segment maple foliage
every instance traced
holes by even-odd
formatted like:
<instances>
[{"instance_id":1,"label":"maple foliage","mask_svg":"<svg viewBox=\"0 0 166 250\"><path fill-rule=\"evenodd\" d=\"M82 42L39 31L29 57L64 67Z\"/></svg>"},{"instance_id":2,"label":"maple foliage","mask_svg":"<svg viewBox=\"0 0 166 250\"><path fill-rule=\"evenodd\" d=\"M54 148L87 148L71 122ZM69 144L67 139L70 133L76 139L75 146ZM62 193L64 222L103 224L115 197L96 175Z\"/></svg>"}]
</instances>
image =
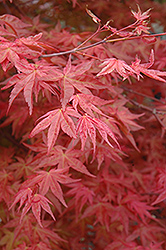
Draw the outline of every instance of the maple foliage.
<instances>
[{"instance_id":1,"label":"maple foliage","mask_svg":"<svg viewBox=\"0 0 166 250\"><path fill-rule=\"evenodd\" d=\"M162 250L166 249L166 156L165 152L166 108L166 45L165 1L138 1L112 1L101 0L97 1L64 0L56 1L14 1L2 0L0 4L0 149L0 246L3 250L53 250L87 249L116 250Z\"/></svg>"}]
</instances>

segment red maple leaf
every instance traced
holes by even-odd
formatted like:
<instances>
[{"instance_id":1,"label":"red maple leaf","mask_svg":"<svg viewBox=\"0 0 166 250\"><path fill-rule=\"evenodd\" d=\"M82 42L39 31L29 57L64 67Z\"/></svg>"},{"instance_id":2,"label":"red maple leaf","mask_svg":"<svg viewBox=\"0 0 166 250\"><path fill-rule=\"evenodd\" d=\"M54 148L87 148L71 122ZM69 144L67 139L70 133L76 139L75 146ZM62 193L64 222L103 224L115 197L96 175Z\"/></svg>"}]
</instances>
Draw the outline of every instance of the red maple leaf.
<instances>
[{"instance_id":1,"label":"red maple leaf","mask_svg":"<svg viewBox=\"0 0 166 250\"><path fill-rule=\"evenodd\" d=\"M0 170L0 201L4 200L8 206L9 202L10 204L10 196L13 195L12 184L13 176L11 172L8 173L4 168L1 172ZM15 188L19 187L18 186L18 182L15 182Z\"/></svg>"},{"instance_id":2,"label":"red maple leaf","mask_svg":"<svg viewBox=\"0 0 166 250\"><path fill-rule=\"evenodd\" d=\"M67 149L59 145L56 145L50 153L52 155L46 155L41 153L34 158L33 165L36 166L35 169L51 166L53 166L57 165L57 168L61 170L66 170L68 173L68 168L70 168L70 167L77 171L87 175L91 177L94 177L87 169L86 167L81 160L80 160L76 158L80 158L82 156L82 152L80 150L72 149Z\"/></svg>"},{"instance_id":3,"label":"red maple leaf","mask_svg":"<svg viewBox=\"0 0 166 250\"><path fill-rule=\"evenodd\" d=\"M2 89L6 89L14 85L15 85L11 93L10 97L8 111L11 106L13 102L18 95L23 89L24 93L24 97L26 102L28 103L30 116L32 114L33 104L33 99L32 92L33 94L34 92L36 101L37 101L38 95L40 90L42 90L44 94L45 90L49 90L51 93L56 94L56 93L52 86L48 83L46 82L53 78L54 74L53 70L55 70L55 66L50 66L41 61L36 62L35 64L33 63L29 63L24 59L25 60L15 62L17 67L18 71L22 72L22 73L14 75Z\"/></svg>"},{"instance_id":4,"label":"red maple leaf","mask_svg":"<svg viewBox=\"0 0 166 250\"><path fill-rule=\"evenodd\" d=\"M137 3L138 11L139 12L136 12L132 10L131 11L134 17L139 21L145 20L145 19L149 18L150 14L149 13L151 10L151 8L146 11L142 13L140 8L138 4Z\"/></svg>"},{"instance_id":5,"label":"red maple leaf","mask_svg":"<svg viewBox=\"0 0 166 250\"><path fill-rule=\"evenodd\" d=\"M157 190L156 190L159 194L159 195L156 200L151 204L154 205L166 200L166 169L164 168L165 169L160 168L159 170L158 168L159 173L157 182Z\"/></svg>"},{"instance_id":6,"label":"red maple leaf","mask_svg":"<svg viewBox=\"0 0 166 250\"><path fill-rule=\"evenodd\" d=\"M110 100L110 101L102 99L96 96L92 95L80 94L78 94L73 96L70 98L70 102L72 99L72 104L76 111L77 111L77 107L79 103L80 106L84 111L85 112L93 117L94 117L94 113L92 112L95 112L101 115L106 116L100 109L95 106L96 105L101 106L115 101Z\"/></svg>"},{"instance_id":7,"label":"red maple leaf","mask_svg":"<svg viewBox=\"0 0 166 250\"><path fill-rule=\"evenodd\" d=\"M147 217L151 219L152 219L156 220L155 219L150 213L148 210L152 210L157 209L150 206L145 203L147 202L143 202L138 199L140 199L138 195L132 194L130 194L126 196L123 200L124 203L126 203L130 210L133 211L134 214L139 215L139 216L146 225L146 219Z\"/></svg>"},{"instance_id":8,"label":"red maple leaf","mask_svg":"<svg viewBox=\"0 0 166 250\"><path fill-rule=\"evenodd\" d=\"M18 180L22 178L26 178L34 173L33 167L30 165L32 164L30 164L33 158L33 155L30 156L25 158L24 159L20 157L15 156L15 157L17 160L17 162L15 162L9 165L7 168L9 171L13 171L13 174L14 178Z\"/></svg>"},{"instance_id":9,"label":"red maple leaf","mask_svg":"<svg viewBox=\"0 0 166 250\"><path fill-rule=\"evenodd\" d=\"M19 137L20 132L23 132L22 128L23 130L25 123L29 117L30 119L29 114L27 106L25 106L25 102L21 100L20 99L22 98L16 100L18 100L12 107L10 111L11 111L7 118L0 124L0 128L2 128L8 126L10 124L12 124L12 135L14 135L16 139L17 138ZM17 113L16 111L17 109Z\"/></svg>"},{"instance_id":10,"label":"red maple leaf","mask_svg":"<svg viewBox=\"0 0 166 250\"><path fill-rule=\"evenodd\" d=\"M4 71L6 71L10 61L13 66L17 60L18 62L20 59L19 54L18 56L19 50L20 48L17 46L15 42L11 42L5 39L3 42L2 44L1 42L0 49L0 62Z\"/></svg>"},{"instance_id":11,"label":"red maple leaf","mask_svg":"<svg viewBox=\"0 0 166 250\"><path fill-rule=\"evenodd\" d=\"M18 209L19 210L23 204L24 204L26 200L29 200L29 202L32 194L32 190L28 187L29 188L22 189L17 193L14 201L10 207L9 210L20 201L20 205Z\"/></svg>"},{"instance_id":12,"label":"red maple leaf","mask_svg":"<svg viewBox=\"0 0 166 250\"><path fill-rule=\"evenodd\" d=\"M41 207L47 212L51 215L51 216L55 221L55 218L52 212L48 203L52 204L47 198L39 194L34 194L29 201L27 201L24 208L23 208L20 220L20 224L22 220L26 213L28 212L31 207L32 209L32 211L40 226L43 227L41 223L40 217L41 213Z\"/></svg>"},{"instance_id":13,"label":"red maple leaf","mask_svg":"<svg viewBox=\"0 0 166 250\"><path fill-rule=\"evenodd\" d=\"M32 209L32 211L40 226L43 227L41 223L40 217L41 213L41 207L52 216L52 217L55 221L55 218L52 212L48 203L52 204L47 198L40 194L33 194L31 189L29 188L25 188L27 189L23 189L18 192L15 199L13 203L9 209L11 209L16 203L20 201L20 203L19 210L24 203L25 203L25 205L22 211L21 217L20 219L20 223L22 222L23 218L30 209L31 207Z\"/></svg>"},{"instance_id":14,"label":"red maple leaf","mask_svg":"<svg viewBox=\"0 0 166 250\"><path fill-rule=\"evenodd\" d=\"M49 153L57 138L61 127L62 130L71 137L76 138L76 131L75 126L73 120L68 116L71 115L77 117L77 118L80 117L79 113L74 110L74 109L67 107L63 112L62 108L53 110L54 111L50 111L38 119L40 119L44 118L43 120L39 122L35 128L34 128L30 134L30 137L32 137L45 129L50 126L49 131L48 129L48 134L47 138L48 138L47 142L48 148L48 153Z\"/></svg>"},{"instance_id":15,"label":"red maple leaf","mask_svg":"<svg viewBox=\"0 0 166 250\"><path fill-rule=\"evenodd\" d=\"M112 147L114 146L109 142L109 141L107 137L108 134L119 147L120 147L118 142L115 136L111 130L104 122L97 118L93 118L86 114L85 114L78 120L77 131L80 135L81 143L82 143L81 150L83 150L87 139L88 133L93 143L94 152L95 152L96 144L96 127L97 129L104 140Z\"/></svg>"},{"instance_id":16,"label":"red maple leaf","mask_svg":"<svg viewBox=\"0 0 166 250\"><path fill-rule=\"evenodd\" d=\"M33 18L33 19L28 16L24 16L24 17L27 23L28 22L31 26L30 30L34 31L32 32L40 31L44 31L44 29L46 29L51 26L51 25L47 23L43 23L42 24L41 19L40 15L38 15Z\"/></svg>"},{"instance_id":17,"label":"red maple leaf","mask_svg":"<svg viewBox=\"0 0 166 250\"><path fill-rule=\"evenodd\" d=\"M90 206L87 207L84 212L81 218L87 218L87 217L95 215L95 220L94 224L101 223L101 225L106 227L107 231L111 230L110 229L111 219L111 215L113 211L113 207L111 203L107 202L106 202L102 199L98 199L98 201L94 203Z\"/></svg>"},{"instance_id":18,"label":"red maple leaf","mask_svg":"<svg viewBox=\"0 0 166 250\"><path fill-rule=\"evenodd\" d=\"M16 41L18 45L22 45L26 46L26 50L28 51L28 48L31 49L31 55L27 53L27 58L32 57L34 55L38 55L38 56L43 52L43 48L42 45L45 45L41 42L39 42L40 38L42 37L42 33L40 33L34 36L22 37L16 40ZM51 45L50 48L52 48ZM46 44L45 46L47 46Z\"/></svg>"},{"instance_id":19,"label":"red maple leaf","mask_svg":"<svg viewBox=\"0 0 166 250\"><path fill-rule=\"evenodd\" d=\"M141 77L143 76L139 73L142 73L147 76L151 78L155 79L159 81L166 82L166 80L165 80L159 76L166 76L166 72L164 72L157 70L153 69L149 69L154 63L154 52L152 48L151 53L149 59L149 63L145 63L141 64L141 60L136 57L136 61L134 62L132 62L131 66L137 76L137 79L140 80L140 75Z\"/></svg>"},{"instance_id":20,"label":"red maple leaf","mask_svg":"<svg viewBox=\"0 0 166 250\"><path fill-rule=\"evenodd\" d=\"M109 144L101 144L97 145L96 155L95 153L93 160L96 158L98 163L97 169L99 170L101 165L104 161L104 160L109 158L118 163L118 162L122 164L122 160L119 154L119 153L123 155L124 153L118 149L116 148L111 148L107 145Z\"/></svg>"},{"instance_id":21,"label":"red maple leaf","mask_svg":"<svg viewBox=\"0 0 166 250\"><path fill-rule=\"evenodd\" d=\"M4 38L3 41L4 42L0 44L0 62L4 71L7 71L8 68L19 63L20 60L24 58L32 59L40 56L42 51L43 51L43 47L38 44L38 40L41 38L42 34L42 33L37 34L39 35L32 36L25 38L16 39L14 42L8 41L8 40ZM9 63L10 61L10 65Z\"/></svg>"},{"instance_id":22,"label":"red maple leaf","mask_svg":"<svg viewBox=\"0 0 166 250\"><path fill-rule=\"evenodd\" d=\"M86 203L92 205L93 205L93 198L95 195L95 193L89 188L84 185L81 182L77 183L73 183L66 186L69 186L71 189L65 194L70 197L75 197L73 198L75 205L76 213L76 217L78 220L78 216L81 211L83 207Z\"/></svg>"},{"instance_id":23,"label":"red maple leaf","mask_svg":"<svg viewBox=\"0 0 166 250\"><path fill-rule=\"evenodd\" d=\"M9 32L14 34L14 36L19 37L17 36L21 36L21 34L25 35L25 28L29 27L32 25L25 23L19 19L19 18L9 14L5 14L1 16L0 17L0 24L5 25L7 31L9 31Z\"/></svg>"},{"instance_id":24,"label":"red maple leaf","mask_svg":"<svg viewBox=\"0 0 166 250\"><path fill-rule=\"evenodd\" d=\"M101 67L104 66L104 67L97 75L97 77L101 75L103 75L111 73L115 70L119 75L123 77L123 81L124 80L130 76L131 75L135 73L135 70L128 65L125 61L114 58L108 58L110 59L105 59L103 63L100 65Z\"/></svg>"},{"instance_id":25,"label":"red maple leaf","mask_svg":"<svg viewBox=\"0 0 166 250\"><path fill-rule=\"evenodd\" d=\"M76 180L70 178L66 173L68 169L51 169L49 172L45 171L38 171L36 174L36 176L33 176L29 177L29 179L23 183L22 188L28 186L32 187L37 184L39 185L39 190L40 194L44 196L48 191L49 189L50 188L53 194L60 200L63 205L67 207L67 205L63 197L63 193L61 188L58 182L65 184L71 183L77 181L78 181L78 179ZM18 198L17 201L18 203Z\"/></svg>"},{"instance_id":26,"label":"red maple leaf","mask_svg":"<svg viewBox=\"0 0 166 250\"><path fill-rule=\"evenodd\" d=\"M59 81L59 83L61 91L61 99L63 110L66 106L66 105L73 94L75 89L79 92L86 94L91 94L91 92L87 87L91 88L95 88L99 87L95 85L95 80L88 76L84 75L85 72L91 68L92 62L93 61L88 61L81 63L76 66L72 66L71 63L71 54L65 68L64 68L62 73L60 70L56 70L57 75L58 76L53 79Z\"/></svg>"},{"instance_id":27,"label":"red maple leaf","mask_svg":"<svg viewBox=\"0 0 166 250\"><path fill-rule=\"evenodd\" d=\"M157 243L158 242L157 237L157 235L164 231L164 228L160 227L157 225L153 224L147 225L148 224L139 223L139 224L135 226L135 230L132 230L131 234L126 238L127 242L133 241L139 237L142 245L145 246L149 245L149 242L153 242ZM158 248L156 249L158 250Z\"/></svg>"}]
</instances>

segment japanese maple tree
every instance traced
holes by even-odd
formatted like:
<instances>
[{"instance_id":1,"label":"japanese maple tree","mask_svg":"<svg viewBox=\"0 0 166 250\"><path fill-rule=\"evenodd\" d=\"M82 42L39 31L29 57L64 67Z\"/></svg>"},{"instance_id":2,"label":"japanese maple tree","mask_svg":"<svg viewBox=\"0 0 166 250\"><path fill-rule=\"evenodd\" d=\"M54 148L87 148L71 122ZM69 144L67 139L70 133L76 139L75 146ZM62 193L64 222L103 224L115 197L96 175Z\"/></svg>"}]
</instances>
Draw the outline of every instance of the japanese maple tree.
<instances>
[{"instance_id":1,"label":"japanese maple tree","mask_svg":"<svg viewBox=\"0 0 166 250\"><path fill-rule=\"evenodd\" d=\"M166 135L166 35L164 31L166 27L165 17L166 5L165 1L109 1L105 0L93 1L70 0L46 1L2 0L0 4L0 77L1 81L0 100L0 246L1 250L94 250L159 250L166 249Z\"/></svg>"}]
</instances>

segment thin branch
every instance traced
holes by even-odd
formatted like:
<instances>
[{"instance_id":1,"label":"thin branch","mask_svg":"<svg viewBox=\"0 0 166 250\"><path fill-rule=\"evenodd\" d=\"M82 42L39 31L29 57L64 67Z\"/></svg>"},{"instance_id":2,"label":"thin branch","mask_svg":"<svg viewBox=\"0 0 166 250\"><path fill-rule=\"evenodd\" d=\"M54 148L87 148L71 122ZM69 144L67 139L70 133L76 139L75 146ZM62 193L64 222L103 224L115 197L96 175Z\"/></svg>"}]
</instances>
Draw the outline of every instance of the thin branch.
<instances>
[{"instance_id":1,"label":"thin branch","mask_svg":"<svg viewBox=\"0 0 166 250\"><path fill-rule=\"evenodd\" d=\"M130 40L145 38L150 37L165 36L166 34L166 33L159 33L161 34L146 35L138 36L128 37L114 38L116 39L106 40L109 38L107 37L100 41L90 45L85 46L80 48L81 47L77 47L73 49L66 51L55 53L43 55L40 56L44 58L48 57L59 56L68 54L75 53L78 51L80 51L94 47L98 45L100 45L104 43L109 43L107 42L111 43L119 41Z\"/></svg>"},{"instance_id":2,"label":"thin branch","mask_svg":"<svg viewBox=\"0 0 166 250\"><path fill-rule=\"evenodd\" d=\"M102 26L102 29L100 25L99 25L95 33L94 33L88 38L83 42L76 47L75 49L77 49L78 51L78 49L89 41L100 32L103 28Z\"/></svg>"},{"instance_id":3,"label":"thin branch","mask_svg":"<svg viewBox=\"0 0 166 250\"><path fill-rule=\"evenodd\" d=\"M16 146L21 149L25 151L26 152L28 152L28 148L26 147L18 141L12 136L11 135L6 133L5 130L4 131L1 127L0 131L0 135L4 138L5 138L9 141L15 146Z\"/></svg>"},{"instance_id":4,"label":"thin branch","mask_svg":"<svg viewBox=\"0 0 166 250\"><path fill-rule=\"evenodd\" d=\"M159 102L163 104L166 104L166 102L164 102L156 98L149 96L148 96L145 94L135 91L132 89L130 89L126 87L121 85L121 88L128 92L136 94L143 97L148 98L157 102Z\"/></svg>"},{"instance_id":5,"label":"thin branch","mask_svg":"<svg viewBox=\"0 0 166 250\"><path fill-rule=\"evenodd\" d=\"M165 127L165 126L163 122L161 120L157 114L159 112L155 109L156 108L152 109L142 104L138 103L137 102L133 100L129 100L130 102L137 106L150 112L154 115L156 119L164 129Z\"/></svg>"},{"instance_id":6,"label":"thin branch","mask_svg":"<svg viewBox=\"0 0 166 250\"><path fill-rule=\"evenodd\" d=\"M164 124L156 113L158 111L154 110L153 114L162 127L165 128L165 125Z\"/></svg>"},{"instance_id":7,"label":"thin branch","mask_svg":"<svg viewBox=\"0 0 166 250\"><path fill-rule=\"evenodd\" d=\"M100 41L90 45L80 48L76 49L78 48L76 48L66 51L55 53L45 55L41 55L41 57L45 57L43 58L57 56L68 54L75 53L78 51L84 50L89 48L94 47L101 44L106 42L106 39L104 39Z\"/></svg>"},{"instance_id":8,"label":"thin branch","mask_svg":"<svg viewBox=\"0 0 166 250\"><path fill-rule=\"evenodd\" d=\"M103 60L95 56L94 56L87 54L84 52L77 51L77 52L75 53L80 54L84 56L89 57L96 60L103 61Z\"/></svg>"},{"instance_id":9,"label":"thin branch","mask_svg":"<svg viewBox=\"0 0 166 250\"><path fill-rule=\"evenodd\" d=\"M161 36L166 36L166 32L163 33L153 34L149 35L135 36L129 37L125 37L113 39L108 40L105 42L114 42L127 40L131 40L144 38L153 37L151 38Z\"/></svg>"}]
</instances>

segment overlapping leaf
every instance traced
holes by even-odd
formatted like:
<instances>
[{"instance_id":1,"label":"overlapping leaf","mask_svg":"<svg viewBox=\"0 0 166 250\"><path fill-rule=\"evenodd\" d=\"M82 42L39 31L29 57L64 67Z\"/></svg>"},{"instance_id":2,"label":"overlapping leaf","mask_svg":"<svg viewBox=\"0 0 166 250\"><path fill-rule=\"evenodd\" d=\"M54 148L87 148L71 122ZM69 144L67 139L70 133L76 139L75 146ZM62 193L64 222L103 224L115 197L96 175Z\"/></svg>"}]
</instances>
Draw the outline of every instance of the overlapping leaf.
<instances>
[{"instance_id":1,"label":"overlapping leaf","mask_svg":"<svg viewBox=\"0 0 166 250\"><path fill-rule=\"evenodd\" d=\"M70 167L79 172L87 175L91 177L93 177L95 176L91 174L83 163L78 158L82 156L82 152L80 150L70 149L66 149L59 145L58 145L56 146L55 146L53 151L52 151L50 156L40 155L40 154L36 156L36 160L34 160L33 164L38 166L36 168L36 169L50 166L54 166L57 165L57 168L60 169L66 169L67 172L69 167L70 169Z\"/></svg>"},{"instance_id":2,"label":"overlapping leaf","mask_svg":"<svg viewBox=\"0 0 166 250\"><path fill-rule=\"evenodd\" d=\"M14 75L8 82L6 86L1 89L6 89L14 85L15 85L11 93L10 97L8 111L11 106L16 97L17 97L22 90L24 91L24 97L26 102L28 103L30 115L32 114L33 104L33 93L35 94L36 102L37 100L39 91L42 90L44 91L47 90L54 94L56 94L56 93L52 86L48 83L46 82L53 78L54 74L55 76L54 70L56 69L52 66L50 66L41 61L36 62L35 64L31 63L29 63L25 60L20 61L16 61L16 66L18 70L23 73Z\"/></svg>"},{"instance_id":3,"label":"overlapping leaf","mask_svg":"<svg viewBox=\"0 0 166 250\"><path fill-rule=\"evenodd\" d=\"M86 94L91 95L91 91L88 89L90 88L94 89L103 88L103 84L98 82L96 79L88 75L83 74L90 69L92 65L92 61L88 61L81 63L76 66L72 66L71 63L71 56L70 56L65 68L64 69L62 73L60 70L56 70L57 75L58 76L53 79L55 80L59 80L61 92L61 99L63 110L66 106L66 105L71 97L73 96L75 89L79 92Z\"/></svg>"},{"instance_id":4,"label":"overlapping leaf","mask_svg":"<svg viewBox=\"0 0 166 250\"><path fill-rule=\"evenodd\" d=\"M166 82L166 80L160 77L161 76L166 76L166 72L161 71L153 69L149 69L154 63L154 52L152 49L151 52L149 59L149 63L145 63L141 64L140 62L142 61L139 59L137 57L135 62L132 62L131 66L132 68L136 73L138 80L139 80L142 75L140 74L142 73L147 76L151 78L155 79L159 81Z\"/></svg>"},{"instance_id":5,"label":"overlapping leaf","mask_svg":"<svg viewBox=\"0 0 166 250\"><path fill-rule=\"evenodd\" d=\"M118 73L119 75L123 77L123 81L124 80L130 76L131 75L135 73L135 70L128 65L125 61L114 58L108 58L110 59L106 59L101 65L101 67L104 66L104 68L96 75L98 76L108 74L113 72L114 71Z\"/></svg>"},{"instance_id":6,"label":"overlapping leaf","mask_svg":"<svg viewBox=\"0 0 166 250\"><path fill-rule=\"evenodd\" d=\"M10 209L17 203L20 201L20 204L19 209L25 204L24 208L23 208L20 220L20 224L21 223L23 218L30 209L31 207L32 209L32 211L40 226L43 227L41 223L40 217L41 213L41 207L52 216L52 217L55 221L55 218L52 212L48 203L52 204L47 198L40 194L33 194L32 190L29 188L25 188L27 189L21 189L17 194L14 201L11 206Z\"/></svg>"},{"instance_id":7,"label":"overlapping leaf","mask_svg":"<svg viewBox=\"0 0 166 250\"><path fill-rule=\"evenodd\" d=\"M119 146L119 144L115 136L109 127L101 120L97 118L93 118L86 114L79 119L77 127L77 132L78 134L79 132L82 145L81 150L83 150L87 139L88 133L93 143L94 152L95 152L96 144L96 127L102 137L112 148L113 146L109 141L107 136L109 135L115 143Z\"/></svg>"},{"instance_id":8,"label":"overlapping leaf","mask_svg":"<svg viewBox=\"0 0 166 250\"><path fill-rule=\"evenodd\" d=\"M32 196L30 200L26 202L25 207L23 208L21 216L20 221L21 222L23 218L30 209L31 207L32 209L32 211L40 226L43 227L41 223L40 214L41 216L41 207L48 213L49 213L54 220L55 220L55 218L50 208L49 203L52 204L47 198L42 195L38 194L36 194Z\"/></svg>"},{"instance_id":9,"label":"overlapping leaf","mask_svg":"<svg viewBox=\"0 0 166 250\"><path fill-rule=\"evenodd\" d=\"M48 151L49 153L51 149L53 145L54 145L59 133L61 127L62 130L71 137L76 138L76 131L75 126L73 120L68 116L71 115L77 117L77 118L80 117L79 113L75 111L75 110L68 107L63 111L62 108L58 109L56 109L47 113L41 117L40 118L40 119L45 118L40 122L39 122L37 126L33 129L30 135L30 137L32 137L45 129L50 126L49 131L48 129L48 134L47 139L48 137L47 143L48 147Z\"/></svg>"},{"instance_id":10,"label":"overlapping leaf","mask_svg":"<svg viewBox=\"0 0 166 250\"><path fill-rule=\"evenodd\" d=\"M4 38L0 43L0 62L4 71L6 71L8 68L11 63L11 66L15 65L16 66L19 61L25 57L31 59L36 58L40 56L42 51L43 51L43 47L38 44L38 40L41 38L42 34L42 33L37 34L39 35L32 36L25 38L16 39L14 42L8 41L8 40ZM27 67L27 63L24 62L26 65Z\"/></svg>"},{"instance_id":11,"label":"overlapping leaf","mask_svg":"<svg viewBox=\"0 0 166 250\"><path fill-rule=\"evenodd\" d=\"M39 190L40 194L44 196L48 192L49 188L50 188L55 197L60 200L63 205L67 207L66 203L63 197L63 193L59 183L65 184L72 183L79 180L75 180L69 177L66 173L68 169L51 169L49 172L45 171L38 171L36 175L37 176L33 176L29 177L29 180L25 181L22 186L22 188L28 186L33 186L37 184L39 185ZM18 203L18 198L17 201Z\"/></svg>"},{"instance_id":12,"label":"overlapping leaf","mask_svg":"<svg viewBox=\"0 0 166 250\"><path fill-rule=\"evenodd\" d=\"M12 33L17 37L23 33L25 36L25 29L26 27L30 27L32 25L25 23L18 18L18 17L8 14L5 14L0 16L0 24L6 25L5 26L7 30L8 31Z\"/></svg>"},{"instance_id":13,"label":"overlapping leaf","mask_svg":"<svg viewBox=\"0 0 166 250\"><path fill-rule=\"evenodd\" d=\"M77 107L79 103L80 106L84 111L85 112L93 117L94 117L94 113L92 112L95 112L101 115L106 116L99 108L94 105L96 105L100 106L105 105L109 103L114 102L112 101L105 100L93 95L79 94L73 96L70 98L70 102L72 100L73 107L74 107L77 112Z\"/></svg>"}]
</instances>

